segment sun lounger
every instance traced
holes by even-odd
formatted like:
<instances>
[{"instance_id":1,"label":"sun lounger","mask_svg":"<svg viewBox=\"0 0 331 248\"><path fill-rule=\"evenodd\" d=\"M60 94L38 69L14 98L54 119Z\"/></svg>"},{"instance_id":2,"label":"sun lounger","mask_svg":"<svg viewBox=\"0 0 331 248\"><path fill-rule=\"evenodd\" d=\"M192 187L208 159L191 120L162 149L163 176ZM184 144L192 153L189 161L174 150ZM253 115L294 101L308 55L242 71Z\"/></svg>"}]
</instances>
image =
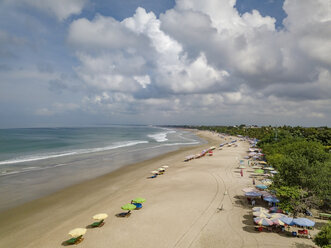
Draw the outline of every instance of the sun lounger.
<instances>
[{"instance_id":1,"label":"sun lounger","mask_svg":"<svg viewBox=\"0 0 331 248\"><path fill-rule=\"evenodd\" d=\"M68 245L72 245L77 244L83 241L84 238L82 236L84 235L81 235L75 238L72 238L66 241L66 242Z\"/></svg>"},{"instance_id":2,"label":"sun lounger","mask_svg":"<svg viewBox=\"0 0 331 248\"><path fill-rule=\"evenodd\" d=\"M92 228L96 227L100 227L104 225L104 220L102 220L98 222L95 222L92 224L91 225Z\"/></svg>"},{"instance_id":3,"label":"sun lounger","mask_svg":"<svg viewBox=\"0 0 331 248\"><path fill-rule=\"evenodd\" d=\"M134 210L138 210L142 208L142 204L140 203L131 203L136 206L136 209Z\"/></svg>"},{"instance_id":4,"label":"sun lounger","mask_svg":"<svg viewBox=\"0 0 331 248\"><path fill-rule=\"evenodd\" d=\"M322 219L331 219L331 214L325 213L319 213L319 218Z\"/></svg>"}]
</instances>

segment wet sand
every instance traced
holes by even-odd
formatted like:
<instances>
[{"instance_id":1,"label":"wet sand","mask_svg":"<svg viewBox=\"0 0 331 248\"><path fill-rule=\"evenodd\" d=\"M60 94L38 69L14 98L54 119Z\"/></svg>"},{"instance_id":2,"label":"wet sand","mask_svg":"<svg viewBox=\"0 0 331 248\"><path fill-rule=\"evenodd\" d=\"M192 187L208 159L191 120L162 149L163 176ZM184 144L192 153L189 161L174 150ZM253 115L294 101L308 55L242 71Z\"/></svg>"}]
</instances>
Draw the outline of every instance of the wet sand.
<instances>
[{"instance_id":1,"label":"wet sand","mask_svg":"<svg viewBox=\"0 0 331 248\"><path fill-rule=\"evenodd\" d=\"M212 133L199 131L198 134L210 143L201 146L186 148L157 157L153 159L125 167L104 176L67 188L49 196L33 201L7 211L0 213L0 247L29 247L33 248L62 247L62 242L68 239L68 231L77 227L85 227L93 222L92 215L105 212L109 215L102 228L88 229L83 241L76 247L124 247L263 247L309 247L313 244L311 240L300 238L291 238L276 233L258 232L254 231L251 209L243 199L241 189L251 185L251 179L246 171L242 178L237 168L239 160L245 156L249 144L245 142L239 142L238 147L226 147L222 150L215 150L213 156L182 162L185 156L198 153L202 150L213 145L217 146L224 141L218 136ZM142 197L147 199L141 210L134 210L129 218L120 218L115 215L124 211L120 207L137 197ZM169 166L165 174L153 179L147 179L150 171L158 168L163 165ZM220 212L217 208L224 208Z\"/></svg>"}]
</instances>

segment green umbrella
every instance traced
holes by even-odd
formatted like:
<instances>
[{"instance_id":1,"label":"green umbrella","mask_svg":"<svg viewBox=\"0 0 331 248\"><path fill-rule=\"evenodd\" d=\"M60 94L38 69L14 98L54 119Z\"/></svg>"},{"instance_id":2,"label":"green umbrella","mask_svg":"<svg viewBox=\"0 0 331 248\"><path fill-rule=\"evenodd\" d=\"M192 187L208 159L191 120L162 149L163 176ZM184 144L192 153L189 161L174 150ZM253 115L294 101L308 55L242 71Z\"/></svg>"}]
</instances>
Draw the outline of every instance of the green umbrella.
<instances>
[{"instance_id":1,"label":"green umbrella","mask_svg":"<svg viewBox=\"0 0 331 248\"><path fill-rule=\"evenodd\" d=\"M263 174L264 172L264 170L260 169L258 169L254 171L255 173L259 174Z\"/></svg>"},{"instance_id":2,"label":"green umbrella","mask_svg":"<svg viewBox=\"0 0 331 248\"><path fill-rule=\"evenodd\" d=\"M133 201L132 199L132 203L143 203L147 200L146 199L139 197L137 199L136 197Z\"/></svg>"},{"instance_id":3,"label":"green umbrella","mask_svg":"<svg viewBox=\"0 0 331 248\"><path fill-rule=\"evenodd\" d=\"M137 207L135 205L128 203L130 204L123 205L121 208L124 210L128 210L128 213L130 213L130 211L135 209Z\"/></svg>"}]
</instances>

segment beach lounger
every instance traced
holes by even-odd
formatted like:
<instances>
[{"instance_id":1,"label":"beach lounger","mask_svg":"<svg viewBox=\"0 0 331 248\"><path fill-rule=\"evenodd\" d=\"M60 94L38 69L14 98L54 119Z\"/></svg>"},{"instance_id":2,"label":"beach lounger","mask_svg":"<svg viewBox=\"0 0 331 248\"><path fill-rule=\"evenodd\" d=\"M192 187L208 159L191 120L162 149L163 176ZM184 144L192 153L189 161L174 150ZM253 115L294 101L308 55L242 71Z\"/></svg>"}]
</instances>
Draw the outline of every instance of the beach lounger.
<instances>
[{"instance_id":1,"label":"beach lounger","mask_svg":"<svg viewBox=\"0 0 331 248\"><path fill-rule=\"evenodd\" d=\"M104 220L102 220L98 222L95 222L92 224L91 225L92 228L98 227L102 227L104 224Z\"/></svg>"},{"instance_id":2,"label":"beach lounger","mask_svg":"<svg viewBox=\"0 0 331 248\"><path fill-rule=\"evenodd\" d=\"M81 235L75 238L72 238L66 241L66 244L71 245L77 244L83 241L84 238L82 236L84 235Z\"/></svg>"},{"instance_id":3,"label":"beach lounger","mask_svg":"<svg viewBox=\"0 0 331 248\"><path fill-rule=\"evenodd\" d=\"M331 219L331 214L325 213L319 213L319 218L322 219Z\"/></svg>"},{"instance_id":4,"label":"beach lounger","mask_svg":"<svg viewBox=\"0 0 331 248\"><path fill-rule=\"evenodd\" d=\"M142 208L142 204L140 203L131 203L136 206L136 209L134 210L138 210Z\"/></svg>"}]
</instances>

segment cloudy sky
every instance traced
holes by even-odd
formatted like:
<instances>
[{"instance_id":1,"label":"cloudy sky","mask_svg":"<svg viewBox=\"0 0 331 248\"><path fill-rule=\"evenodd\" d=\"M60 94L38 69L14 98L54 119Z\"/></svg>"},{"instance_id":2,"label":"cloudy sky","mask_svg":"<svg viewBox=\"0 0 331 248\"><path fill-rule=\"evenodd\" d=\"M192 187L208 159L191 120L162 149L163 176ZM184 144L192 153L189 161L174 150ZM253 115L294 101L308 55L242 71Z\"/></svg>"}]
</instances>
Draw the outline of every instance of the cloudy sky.
<instances>
[{"instance_id":1,"label":"cloudy sky","mask_svg":"<svg viewBox=\"0 0 331 248\"><path fill-rule=\"evenodd\" d=\"M208 124L230 125L234 124L331 126L331 0L325 0L155 0L56 0L0 0L0 127L63 126L121 124Z\"/></svg>"}]
</instances>

